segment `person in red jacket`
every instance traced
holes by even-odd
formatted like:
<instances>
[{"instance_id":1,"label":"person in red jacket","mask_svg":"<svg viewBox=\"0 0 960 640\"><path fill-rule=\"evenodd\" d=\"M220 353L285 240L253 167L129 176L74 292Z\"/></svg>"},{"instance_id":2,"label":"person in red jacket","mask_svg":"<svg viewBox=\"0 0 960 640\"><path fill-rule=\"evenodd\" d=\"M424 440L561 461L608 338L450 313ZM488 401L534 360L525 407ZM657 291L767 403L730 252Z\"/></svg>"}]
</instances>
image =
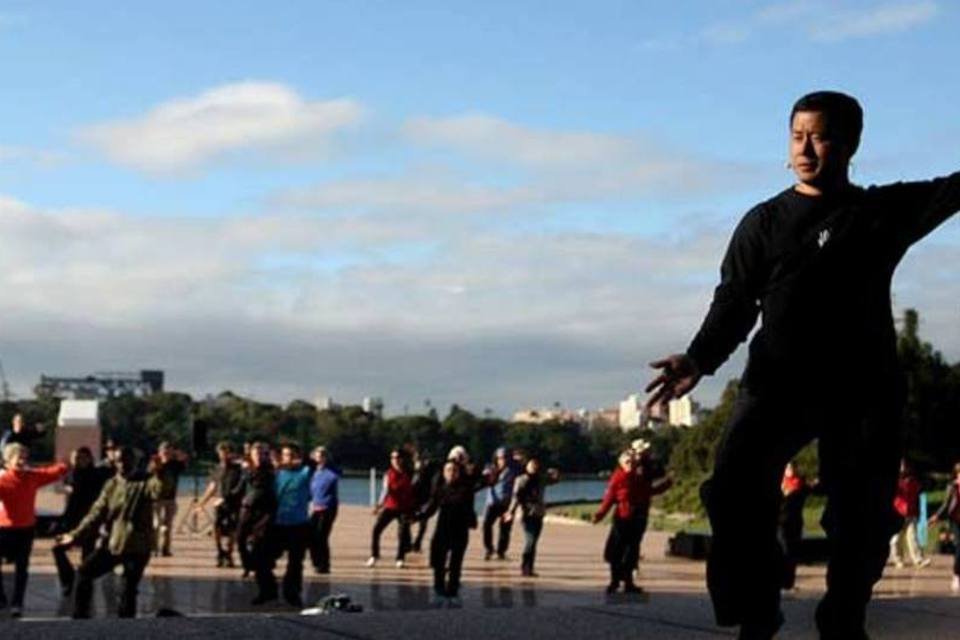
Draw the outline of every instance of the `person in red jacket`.
<instances>
[{"instance_id":1,"label":"person in red jacket","mask_svg":"<svg viewBox=\"0 0 960 640\"><path fill-rule=\"evenodd\" d=\"M29 449L22 444L14 443L5 446L3 450L5 469L0 472L0 567L4 557L15 565L14 589L10 612L12 618L21 617L28 576L29 561L34 539L36 520L35 509L36 495L39 488L57 481L66 474L68 467L62 463L34 468L28 467ZM0 610L8 604L2 585L2 572L0 572Z\"/></svg>"},{"instance_id":2,"label":"person in red jacket","mask_svg":"<svg viewBox=\"0 0 960 640\"><path fill-rule=\"evenodd\" d=\"M623 582L624 593L643 593L641 589L634 584L632 573L638 562L639 544L638 512L649 504L650 496L649 484L642 482L636 471L636 457L630 449L620 453L618 467L611 476L600 507L593 517L593 523L599 523L614 506L613 521L604 550L604 559L610 566L611 581L607 588L607 594L615 593Z\"/></svg>"},{"instance_id":3,"label":"person in red jacket","mask_svg":"<svg viewBox=\"0 0 960 640\"><path fill-rule=\"evenodd\" d=\"M921 486L909 462L905 459L901 461L900 474L893 504L896 511L903 519L903 524L900 530L890 539L890 562L901 569L904 565L901 553L901 544L906 547L910 559L914 566L920 568L928 566L932 560L924 557L917 538L917 524L919 516L919 497L921 490Z\"/></svg>"},{"instance_id":4,"label":"person in red jacket","mask_svg":"<svg viewBox=\"0 0 960 640\"><path fill-rule=\"evenodd\" d=\"M396 519L398 523L398 544L396 556L396 567L402 569L405 565L405 556L411 545L411 519L415 506L415 500L409 456L404 449L393 449L390 455L390 467L384 477L384 485L380 500L374 511L376 518L372 534L372 552L366 566L373 568L380 557L380 538L383 530Z\"/></svg>"}]
</instances>

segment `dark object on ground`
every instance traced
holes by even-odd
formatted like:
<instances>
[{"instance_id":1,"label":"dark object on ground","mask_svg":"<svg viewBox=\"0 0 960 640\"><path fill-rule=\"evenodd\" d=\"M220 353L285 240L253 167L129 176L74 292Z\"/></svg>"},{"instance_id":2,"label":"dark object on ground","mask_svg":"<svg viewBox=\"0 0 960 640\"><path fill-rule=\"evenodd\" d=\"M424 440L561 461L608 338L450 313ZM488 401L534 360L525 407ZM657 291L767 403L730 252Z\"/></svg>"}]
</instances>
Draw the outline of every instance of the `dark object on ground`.
<instances>
[{"instance_id":1,"label":"dark object on ground","mask_svg":"<svg viewBox=\"0 0 960 640\"><path fill-rule=\"evenodd\" d=\"M694 560L705 560L709 552L711 541L711 535L707 533L692 533L681 531L669 539L667 552L670 556L687 558ZM810 536L802 539L798 552L798 561L802 564L818 564L827 562L829 552L827 539L823 536Z\"/></svg>"}]
</instances>

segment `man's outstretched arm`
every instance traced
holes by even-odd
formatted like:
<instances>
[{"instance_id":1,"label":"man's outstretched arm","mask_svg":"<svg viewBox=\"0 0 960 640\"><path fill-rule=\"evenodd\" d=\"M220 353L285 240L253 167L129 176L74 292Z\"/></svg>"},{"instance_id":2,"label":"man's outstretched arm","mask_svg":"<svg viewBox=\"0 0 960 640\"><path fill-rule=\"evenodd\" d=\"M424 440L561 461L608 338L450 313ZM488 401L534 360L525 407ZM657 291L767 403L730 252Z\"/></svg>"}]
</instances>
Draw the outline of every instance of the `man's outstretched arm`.
<instances>
[{"instance_id":1,"label":"man's outstretched arm","mask_svg":"<svg viewBox=\"0 0 960 640\"><path fill-rule=\"evenodd\" d=\"M878 188L888 205L893 207L898 226L902 231L906 244L911 244L918 241L960 210L960 172L927 181L899 183Z\"/></svg>"},{"instance_id":2,"label":"man's outstretched arm","mask_svg":"<svg viewBox=\"0 0 960 640\"><path fill-rule=\"evenodd\" d=\"M715 291L713 301L700 329L684 354L674 354L650 364L661 372L645 389L652 394L647 403L648 409L657 404L681 397L692 390L703 375L713 374L749 334L759 315L759 292L765 277L764 245L760 229L762 209L757 208L746 215L734 233L721 266L721 281Z\"/></svg>"}]
</instances>

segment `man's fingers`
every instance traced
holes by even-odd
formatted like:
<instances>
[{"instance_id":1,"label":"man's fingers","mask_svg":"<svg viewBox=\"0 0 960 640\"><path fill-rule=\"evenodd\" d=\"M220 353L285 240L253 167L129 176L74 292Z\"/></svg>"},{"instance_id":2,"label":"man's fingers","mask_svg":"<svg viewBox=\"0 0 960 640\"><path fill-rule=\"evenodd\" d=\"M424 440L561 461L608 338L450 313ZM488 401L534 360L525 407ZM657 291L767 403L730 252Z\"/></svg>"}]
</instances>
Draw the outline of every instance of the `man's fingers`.
<instances>
[{"instance_id":1,"label":"man's fingers","mask_svg":"<svg viewBox=\"0 0 960 640\"><path fill-rule=\"evenodd\" d=\"M647 411L651 409L656 405L668 401L674 397L674 391L671 385L664 385L650 398L646 404Z\"/></svg>"},{"instance_id":2,"label":"man's fingers","mask_svg":"<svg viewBox=\"0 0 960 640\"><path fill-rule=\"evenodd\" d=\"M646 393L650 393L652 391L656 388L662 385L667 383L671 377L666 374L661 374L646 386L645 391Z\"/></svg>"},{"instance_id":3,"label":"man's fingers","mask_svg":"<svg viewBox=\"0 0 960 640\"><path fill-rule=\"evenodd\" d=\"M673 365L672 358L666 358L658 360L649 363L649 366L653 368L660 369L667 368Z\"/></svg>"}]
</instances>

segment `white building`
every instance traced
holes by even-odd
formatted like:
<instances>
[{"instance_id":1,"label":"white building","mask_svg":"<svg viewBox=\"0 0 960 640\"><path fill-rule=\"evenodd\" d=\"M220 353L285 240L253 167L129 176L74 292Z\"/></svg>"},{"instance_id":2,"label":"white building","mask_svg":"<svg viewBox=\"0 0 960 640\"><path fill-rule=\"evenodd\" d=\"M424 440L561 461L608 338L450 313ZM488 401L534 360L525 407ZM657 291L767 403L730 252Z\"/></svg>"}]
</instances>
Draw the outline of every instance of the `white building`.
<instances>
[{"instance_id":1,"label":"white building","mask_svg":"<svg viewBox=\"0 0 960 640\"><path fill-rule=\"evenodd\" d=\"M644 420L644 406L639 394L630 394L626 400L620 402L619 409L618 423L621 429L625 431L631 429L642 427Z\"/></svg>"}]
</instances>

